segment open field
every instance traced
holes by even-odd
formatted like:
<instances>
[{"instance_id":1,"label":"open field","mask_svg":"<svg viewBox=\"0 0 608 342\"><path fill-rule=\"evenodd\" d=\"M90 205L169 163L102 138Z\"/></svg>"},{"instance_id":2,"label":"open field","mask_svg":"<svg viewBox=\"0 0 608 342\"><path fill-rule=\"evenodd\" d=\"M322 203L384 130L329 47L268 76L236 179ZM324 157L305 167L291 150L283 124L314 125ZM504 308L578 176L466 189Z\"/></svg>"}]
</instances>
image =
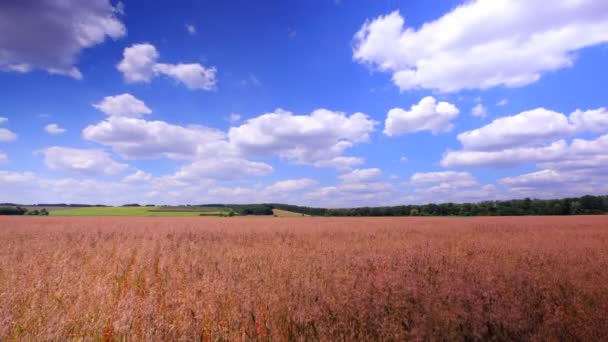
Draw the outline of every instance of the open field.
<instances>
[{"instance_id":1,"label":"open field","mask_svg":"<svg viewBox=\"0 0 608 342\"><path fill-rule=\"evenodd\" d=\"M303 214L294 212L278 209L272 209L273 215L279 217L299 217L310 216Z\"/></svg>"},{"instance_id":2,"label":"open field","mask_svg":"<svg viewBox=\"0 0 608 342\"><path fill-rule=\"evenodd\" d=\"M193 340L268 340L410 340L602 340L608 333L608 216L568 217L418 218L295 218L287 220L272 218L222 218L0 217L0 340L59 340L82 337L110 339Z\"/></svg>"},{"instance_id":3,"label":"open field","mask_svg":"<svg viewBox=\"0 0 608 342\"><path fill-rule=\"evenodd\" d=\"M84 207L82 208L68 208L59 210L57 209L50 211L50 216L145 216L150 216L154 217L161 216L173 217L186 216L195 216L208 215L213 216L230 213L230 208L200 207L195 208L179 207Z\"/></svg>"}]
</instances>

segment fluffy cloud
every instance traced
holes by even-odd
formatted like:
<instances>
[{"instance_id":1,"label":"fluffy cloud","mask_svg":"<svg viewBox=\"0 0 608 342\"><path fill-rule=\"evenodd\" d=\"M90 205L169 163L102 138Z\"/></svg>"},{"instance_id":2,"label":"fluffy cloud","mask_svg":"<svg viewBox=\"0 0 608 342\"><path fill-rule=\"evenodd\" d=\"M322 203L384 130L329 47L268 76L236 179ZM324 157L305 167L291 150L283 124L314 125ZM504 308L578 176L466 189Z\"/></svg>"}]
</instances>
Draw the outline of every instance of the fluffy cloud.
<instances>
[{"instance_id":1,"label":"fluffy cloud","mask_svg":"<svg viewBox=\"0 0 608 342\"><path fill-rule=\"evenodd\" d=\"M122 181L125 182L144 182L152 180L152 175L141 170L138 170L132 174L125 176Z\"/></svg>"},{"instance_id":2,"label":"fluffy cloud","mask_svg":"<svg viewBox=\"0 0 608 342\"><path fill-rule=\"evenodd\" d=\"M54 135L62 134L62 133L66 132L66 129L62 128L57 124L56 123L53 123L46 125L45 128L44 128L47 133Z\"/></svg>"},{"instance_id":3,"label":"fluffy cloud","mask_svg":"<svg viewBox=\"0 0 608 342\"><path fill-rule=\"evenodd\" d=\"M270 174L273 170L272 166L265 163L251 161L240 158L223 158L218 156L214 158L197 160L183 167L177 172L171 178L177 181L184 182L196 181L201 179L226 180L235 180L247 176L262 176Z\"/></svg>"},{"instance_id":4,"label":"fluffy cloud","mask_svg":"<svg viewBox=\"0 0 608 342\"><path fill-rule=\"evenodd\" d=\"M8 160L8 158L6 154L0 151L0 164L6 163Z\"/></svg>"},{"instance_id":5,"label":"fluffy cloud","mask_svg":"<svg viewBox=\"0 0 608 342\"><path fill-rule=\"evenodd\" d=\"M446 183L457 184L461 186L469 186L476 185L477 183L469 172L442 171L438 172L415 173L411 176L410 180L410 184L417 186L418 185L424 185L442 183Z\"/></svg>"},{"instance_id":6,"label":"fluffy cloud","mask_svg":"<svg viewBox=\"0 0 608 342\"><path fill-rule=\"evenodd\" d=\"M569 118L571 123L579 131L586 131L598 133L604 132L608 132L608 111L606 107L602 107L597 109L584 111L580 110L577 110L570 114Z\"/></svg>"},{"instance_id":7,"label":"fluffy cloud","mask_svg":"<svg viewBox=\"0 0 608 342\"><path fill-rule=\"evenodd\" d=\"M377 168L369 168L367 169L356 169L344 174L343 174L338 177L345 183L356 183L374 181L382 176L382 171Z\"/></svg>"},{"instance_id":8,"label":"fluffy cloud","mask_svg":"<svg viewBox=\"0 0 608 342\"><path fill-rule=\"evenodd\" d=\"M243 125L230 128L228 135L230 144L244 155L277 155L295 163L319 166L349 167L362 161L358 158L346 157L342 156L345 150L358 143L363 143L368 141L376 123L363 113L356 113L349 116L343 113L321 109L317 109L309 115L295 115L289 112L281 110L261 115L247 121Z\"/></svg>"},{"instance_id":9,"label":"fluffy cloud","mask_svg":"<svg viewBox=\"0 0 608 342\"><path fill-rule=\"evenodd\" d=\"M8 121L8 118L2 117L0 117L0 124L2 124Z\"/></svg>"},{"instance_id":10,"label":"fluffy cloud","mask_svg":"<svg viewBox=\"0 0 608 342\"><path fill-rule=\"evenodd\" d=\"M144 102L127 93L117 95L104 97L105 98L100 102L92 106L110 116L118 116L139 117L148 114L152 112L146 105Z\"/></svg>"},{"instance_id":11,"label":"fluffy cloud","mask_svg":"<svg viewBox=\"0 0 608 342\"><path fill-rule=\"evenodd\" d=\"M0 142L8 142L13 141L17 139L17 134L5 128L0 128Z\"/></svg>"},{"instance_id":12,"label":"fluffy cloud","mask_svg":"<svg viewBox=\"0 0 608 342\"><path fill-rule=\"evenodd\" d=\"M121 71L126 81L130 83L143 82L150 82L153 77L164 75L182 83L192 90L210 90L214 89L217 81L216 76L217 70L213 67L207 68L198 63L191 63L187 64L183 63L174 64L158 63L159 53L153 45L146 43L141 44L135 44L126 48L123 53L123 58L116 67Z\"/></svg>"},{"instance_id":13,"label":"fluffy cloud","mask_svg":"<svg viewBox=\"0 0 608 342\"><path fill-rule=\"evenodd\" d=\"M410 133L427 130L435 134L450 131L453 127L452 120L459 116L459 111L457 107L447 102L438 102L433 96L427 96L411 107L409 111L399 108L394 108L389 111L385 123L384 135L394 136L406 133Z\"/></svg>"},{"instance_id":14,"label":"fluffy cloud","mask_svg":"<svg viewBox=\"0 0 608 342\"><path fill-rule=\"evenodd\" d=\"M0 192L0 202L7 202L28 204L43 203L87 203L112 204L117 205L127 203L138 202L142 197L137 194L135 189L123 183L111 182L105 182L87 179L85 180L78 180L69 178L53 179L45 178L31 172L20 172L0 171L0 187L3 191Z\"/></svg>"},{"instance_id":15,"label":"fluffy cloud","mask_svg":"<svg viewBox=\"0 0 608 342\"><path fill-rule=\"evenodd\" d=\"M487 115L487 110L485 106L481 103L479 103L475 105L472 110L472 115L481 118L485 118Z\"/></svg>"},{"instance_id":16,"label":"fluffy cloud","mask_svg":"<svg viewBox=\"0 0 608 342\"><path fill-rule=\"evenodd\" d=\"M543 170L511 177L502 178L500 182L508 188L509 192L518 196L523 196L539 198L556 198L568 196L579 196L589 194L604 194L608 189L608 174L606 171L600 172L596 172L587 169L569 170L561 170L543 169Z\"/></svg>"},{"instance_id":17,"label":"fluffy cloud","mask_svg":"<svg viewBox=\"0 0 608 342\"><path fill-rule=\"evenodd\" d=\"M398 200L397 196L398 190L393 184L385 182L368 182L356 183L344 182L336 185L323 187L303 195L302 200L316 206L339 207L348 207L376 205L380 203L387 205L392 204L397 204Z\"/></svg>"},{"instance_id":18,"label":"fluffy cloud","mask_svg":"<svg viewBox=\"0 0 608 342\"><path fill-rule=\"evenodd\" d=\"M498 195L496 188L493 184L480 185L470 172L441 171L438 172L415 173L410 178L409 183L414 189L414 194L406 197L406 200L416 203L462 202L471 202L496 198Z\"/></svg>"},{"instance_id":19,"label":"fluffy cloud","mask_svg":"<svg viewBox=\"0 0 608 342\"><path fill-rule=\"evenodd\" d=\"M86 175L114 175L119 173L126 169L128 165L114 161L109 154L101 150L91 149L80 149L54 146L46 148L41 151L44 155L45 159L45 163L49 169L54 170Z\"/></svg>"},{"instance_id":20,"label":"fluffy cloud","mask_svg":"<svg viewBox=\"0 0 608 342\"><path fill-rule=\"evenodd\" d=\"M230 148L225 138L225 134L220 131L200 126L183 126L175 125L162 121L149 121L138 118L112 116L94 125L87 126L83 131L83 138L105 145L111 146L114 151L125 158L131 159L167 157L176 159L185 158L194 158L198 155L214 155L220 152L230 155Z\"/></svg>"},{"instance_id":21,"label":"fluffy cloud","mask_svg":"<svg viewBox=\"0 0 608 342\"><path fill-rule=\"evenodd\" d=\"M126 30L109 0L89 0L85 1L69 0L60 1L52 0L43 0L37 1L26 0L22 1L0 1L0 70L19 72L28 72L35 69L41 69L53 74L59 74L68 76L78 79L82 78L82 74L75 65L82 50L103 43L107 38L118 39L126 34Z\"/></svg>"},{"instance_id":22,"label":"fluffy cloud","mask_svg":"<svg viewBox=\"0 0 608 342\"><path fill-rule=\"evenodd\" d=\"M265 189L269 193L286 193L298 191L309 188L317 184L317 181L309 178L303 178L299 179L294 179L278 181Z\"/></svg>"},{"instance_id":23,"label":"fluffy cloud","mask_svg":"<svg viewBox=\"0 0 608 342\"><path fill-rule=\"evenodd\" d=\"M608 3L604 1L588 0L555 0L548 6L545 0L478 0L465 3L436 20L426 23L417 29L404 26L404 20L398 12L367 21L354 37L353 57L358 62L370 64L383 71L391 72L395 84L402 90L424 88L450 92L465 89L484 89L500 85L516 87L536 82L545 73L574 65L574 51L608 41ZM539 19L538 13L544 14Z\"/></svg>"},{"instance_id":24,"label":"fluffy cloud","mask_svg":"<svg viewBox=\"0 0 608 342\"><path fill-rule=\"evenodd\" d=\"M512 166L527 162L536 162L554 160L563 155L567 147L567 143L562 139L547 146L537 147L522 147L512 148L495 151L471 151L467 150L457 151L448 151L443 157L440 163L442 167L466 167L489 166L501 166L499 167Z\"/></svg>"},{"instance_id":25,"label":"fluffy cloud","mask_svg":"<svg viewBox=\"0 0 608 342\"><path fill-rule=\"evenodd\" d=\"M496 119L491 123L478 129L458 134L458 140L463 144L463 151L448 151L443 157L441 165L447 167L472 166L508 166L526 162L575 164L582 163L596 163L599 151L594 151L593 156L589 155L586 150L601 145L602 138L594 141L575 139L570 146L563 140L555 140L583 132L601 132L608 131L608 112L605 108L583 111L578 109L568 117L564 114L542 108L538 108L515 115ZM576 155L585 155L586 160L579 160Z\"/></svg>"},{"instance_id":26,"label":"fluffy cloud","mask_svg":"<svg viewBox=\"0 0 608 342\"><path fill-rule=\"evenodd\" d=\"M517 115L500 118L495 120L491 123L478 129L462 133L458 135L458 139L466 150L496 150L518 146L534 144L547 141L549 139L565 137L576 132L576 128L570 124L566 115L542 108L532 110L523 112Z\"/></svg>"}]
</instances>

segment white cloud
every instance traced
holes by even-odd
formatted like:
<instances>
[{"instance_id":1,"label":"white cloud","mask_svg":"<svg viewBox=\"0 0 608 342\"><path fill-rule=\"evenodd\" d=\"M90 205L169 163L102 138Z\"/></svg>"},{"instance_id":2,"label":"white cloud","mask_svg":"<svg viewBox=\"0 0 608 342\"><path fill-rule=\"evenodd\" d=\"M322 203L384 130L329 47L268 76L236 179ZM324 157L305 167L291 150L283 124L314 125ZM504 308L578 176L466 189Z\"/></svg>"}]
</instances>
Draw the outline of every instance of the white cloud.
<instances>
[{"instance_id":1,"label":"white cloud","mask_svg":"<svg viewBox=\"0 0 608 342\"><path fill-rule=\"evenodd\" d=\"M245 176L264 176L273 172L273 167L265 163L252 161L240 158L223 158L218 156L213 158L197 160L183 167L171 177L176 180L182 182L194 181L202 179L225 180L234 180L239 179Z\"/></svg>"},{"instance_id":2,"label":"white cloud","mask_svg":"<svg viewBox=\"0 0 608 342\"><path fill-rule=\"evenodd\" d=\"M542 108L523 112L516 115L500 118L487 125L475 130L464 132L458 135L458 140L462 143L463 151L448 151L442 158L441 165L447 167L478 166L510 166L526 162L547 163L566 163L570 164L593 163L598 162L592 158L601 158L596 155L586 161L578 160L575 155L584 153L576 150L581 149L585 146L597 146L601 143L602 139L590 141L575 139L569 147L564 140L554 141L582 132L603 132L608 131L608 112L605 108L583 111L578 109L568 117L564 114Z\"/></svg>"},{"instance_id":3,"label":"white cloud","mask_svg":"<svg viewBox=\"0 0 608 342\"><path fill-rule=\"evenodd\" d=\"M101 150L93 149L80 149L55 146L46 148L41 151L45 157L45 163L50 170L62 171L79 174L90 175L114 175L119 173L126 169L129 165L113 161L111 155Z\"/></svg>"},{"instance_id":4,"label":"white cloud","mask_svg":"<svg viewBox=\"0 0 608 342\"><path fill-rule=\"evenodd\" d=\"M485 118L487 115L487 110L485 106L481 103L479 103L475 105L472 110L472 115L481 118Z\"/></svg>"},{"instance_id":5,"label":"white cloud","mask_svg":"<svg viewBox=\"0 0 608 342\"><path fill-rule=\"evenodd\" d=\"M577 110L570 114L569 119L573 126L579 131L586 131L598 133L604 132L608 132L608 110L604 107L596 109L584 111L581 110Z\"/></svg>"},{"instance_id":6,"label":"white cloud","mask_svg":"<svg viewBox=\"0 0 608 342\"><path fill-rule=\"evenodd\" d=\"M13 141L17 139L17 134L5 128L0 128L0 142L8 142Z\"/></svg>"},{"instance_id":7,"label":"white cloud","mask_svg":"<svg viewBox=\"0 0 608 342\"><path fill-rule=\"evenodd\" d=\"M0 191L0 202L7 202L27 204L44 203L77 203L100 204L112 204L116 205L135 202L139 201L139 196L133 188L123 183L97 181L88 179L82 180L67 178L55 179L45 178L31 172L20 172L0 171L0 187L4 191Z\"/></svg>"},{"instance_id":8,"label":"white cloud","mask_svg":"<svg viewBox=\"0 0 608 342\"><path fill-rule=\"evenodd\" d=\"M559 198L569 196L578 196L590 194L600 194L604 195L608 189L608 172L595 172L591 170L584 169L574 170L560 170L544 169L534 172L500 179L500 182L508 188L509 192L519 197L525 196L539 198Z\"/></svg>"},{"instance_id":9,"label":"white cloud","mask_svg":"<svg viewBox=\"0 0 608 342\"><path fill-rule=\"evenodd\" d=\"M231 155L231 149L226 140L224 132L201 126L180 126L161 121L149 121L138 118L112 116L99 123L87 126L83 131L83 137L88 140L112 147L114 151L123 157L130 159L167 157L175 159L186 158L194 158L198 155L208 156L218 154Z\"/></svg>"},{"instance_id":10,"label":"white cloud","mask_svg":"<svg viewBox=\"0 0 608 342\"><path fill-rule=\"evenodd\" d=\"M198 32L197 31L196 27L192 24L186 24L185 26L187 31L190 35L194 35Z\"/></svg>"},{"instance_id":11,"label":"white cloud","mask_svg":"<svg viewBox=\"0 0 608 342\"><path fill-rule=\"evenodd\" d=\"M458 135L458 140L462 143L464 150L493 150L533 144L546 141L548 139L564 137L575 133L575 128L571 125L566 116L560 113L542 108L532 110L523 112L519 114L500 118L487 125L475 130L465 132Z\"/></svg>"},{"instance_id":12,"label":"white cloud","mask_svg":"<svg viewBox=\"0 0 608 342\"><path fill-rule=\"evenodd\" d=\"M445 183L458 184L461 186L469 186L476 185L477 183L469 172L441 171L437 172L416 173L411 176L410 180L410 184L415 185L420 185L441 183Z\"/></svg>"},{"instance_id":13,"label":"white cloud","mask_svg":"<svg viewBox=\"0 0 608 342\"><path fill-rule=\"evenodd\" d=\"M295 163L321 166L350 166L361 162L360 158L342 157L345 150L358 143L368 142L376 123L363 113L356 113L349 116L340 112L335 112L323 109L314 110L310 115L295 115L287 111L279 110L250 119L240 126L230 128L228 135L230 143L244 155L277 155Z\"/></svg>"},{"instance_id":14,"label":"white cloud","mask_svg":"<svg viewBox=\"0 0 608 342\"><path fill-rule=\"evenodd\" d=\"M370 168L366 169L356 169L344 174L340 175L339 178L345 183L359 183L364 182L375 181L382 176L382 171L377 168Z\"/></svg>"},{"instance_id":15,"label":"white cloud","mask_svg":"<svg viewBox=\"0 0 608 342\"><path fill-rule=\"evenodd\" d=\"M156 76L155 66L159 55L155 47L150 44L145 43L143 44L135 44L124 49L123 54L123 58L117 66L117 69L122 72L123 76L127 82L131 83L144 82L149 82L152 78Z\"/></svg>"},{"instance_id":16,"label":"white cloud","mask_svg":"<svg viewBox=\"0 0 608 342\"><path fill-rule=\"evenodd\" d=\"M458 116L459 112L457 107L447 102L437 102L435 98L431 96L427 96L411 107L409 111L399 108L394 108L389 111L385 123L384 135L394 136L406 133L410 133L427 130L435 134L450 131L453 127L452 120Z\"/></svg>"},{"instance_id":17,"label":"white cloud","mask_svg":"<svg viewBox=\"0 0 608 342\"><path fill-rule=\"evenodd\" d=\"M4 152L0 151L0 164L6 163L8 161L8 157L7 156Z\"/></svg>"},{"instance_id":18,"label":"white cloud","mask_svg":"<svg viewBox=\"0 0 608 342\"><path fill-rule=\"evenodd\" d=\"M8 121L8 118L2 117L0 117L0 124L2 124Z\"/></svg>"},{"instance_id":19,"label":"white cloud","mask_svg":"<svg viewBox=\"0 0 608 342\"><path fill-rule=\"evenodd\" d=\"M121 71L126 81L130 83L145 82L150 82L152 78L160 75L164 75L182 83L191 90L214 90L217 81L216 76L217 70L213 67L208 68L198 63L180 63L176 64L158 63L159 53L153 45L148 43L136 44L126 48L123 53L123 58L117 66L117 70Z\"/></svg>"},{"instance_id":20,"label":"white cloud","mask_svg":"<svg viewBox=\"0 0 608 342\"><path fill-rule=\"evenodd\" d=\"M498 106L506 106L508 104L508 100L506 99L502 99L495 104Z\"/></svg>"},{"instance_id":21,"label":"white cloud","mask_svg":"<svg viewBox=\"0 0 608 342\"><path fill-rule=\"evenodd\" d=\"M356 61L373 65L379 69L393 74L393 81L402 90L424 88L450 92L465 89L484 89L496 86L520 87L535 82L545 73L572 66L575 58L574 52L580 49L608 42L608 2L592 0L555 0L548 7L545 0L478 0L464 3L440 18L423 24L420 28L404 27L404 20L397 11L366 22L354 38L353 56Z\"/></svg>"},{"instance_id":22,"label":"white cloud","mask_svg":"<svg viewBox=\"0 0 608 342\"><path fill-rule=\"evenodd\" d=\"M443 157L440 163L442 167L466 167L489 166L511 166L527 162L536 162L553 160L562 156L565 152L567 145L563 139L547 146L537 147L521 147L511 148L495 151L472 151L468 150L456 151L448 151Z\"/></svg>"},{"instance_id":23,"label":"white cloud","mask_svg":"<svg viewBox=\"0 0 608 342\"><path fill-rule=\"evenodd\" d=\"M117 16L109 0L90 0L86 1L68 0L59 1L53 0L42 0L38 1L0 1L0 70L24 73L37 69L44 70L51 74L63 75L78 79L82 78L82 74L75 65L82 50L103 43L107 38L116 39L123 37L126 33L125 27Z\"/></svg>"},{"instance_id":24,"label":"white cloud","mask_svg":"<svg viewBox=\"0 0 608 342\"><path fill-rule=\"evenodd\" d=\"M310 192L302 196L302 200L315 206L338 207L348 207L378 205L380 203L386 205L397 204L397 196L398 190L393 184L384 182L370 182L358 183L341 183L334 186L326 186Z\"/></svg>"},{"instance_id":25,"label":"white cloud","mask_svg":"<svg viewBox=\"0 0 608 342\"><path fill-rule=\"evenodd\" d=\"M92 106L110 116L120 116L139 117L153 112L145 105L147 104L128 93L124 93L113 96L107 96L100 102Z\"/></svg>"},{"instance_id":26,"label":"white cloud","mask_svg":"<svg viewBox=\"0 0 608 342\"><path fill-rule=\"evenodd\" d=\"M124 177L122 181L125 182L146 182L152 180L152 175L141 170L137 170L137 171L131 174Z\"/></svg>"},{"instance_id":27,"label":"white cloud","mask_svg":"<svg viewBox=\"0 0 608 342\"><path fill-rule=\"evenodd\" d=\"M241 115L236 113L231 113L228 118L228 121L232 124L234 124L240 121L241 119Z\"/></svg>"},{"instance_id":28,"label":"white cloud","mask_svg":"<svg viewBox=\"0 0 608 342\"><path fill-rule=\"evenodd\" d=\"M312 187L318 183L316 180L308 178L303 178L299 179L292 179L279 181L266 188L265 191L271 194L279 192L280 193L288 193L298 191Z\"/></svg>"},{"instance_id":29,"label":"white cloud","mask_svg":"<svg viewBox=\"0 0 608 342\"><path fill-rule=\"evenodd\" d=\"M61 134L67 131L65 130L67 129L62 128L57 124L56 123L52 123L45 126L45 131L50 134L55 135Z\"/></svg>"}]
</instances>

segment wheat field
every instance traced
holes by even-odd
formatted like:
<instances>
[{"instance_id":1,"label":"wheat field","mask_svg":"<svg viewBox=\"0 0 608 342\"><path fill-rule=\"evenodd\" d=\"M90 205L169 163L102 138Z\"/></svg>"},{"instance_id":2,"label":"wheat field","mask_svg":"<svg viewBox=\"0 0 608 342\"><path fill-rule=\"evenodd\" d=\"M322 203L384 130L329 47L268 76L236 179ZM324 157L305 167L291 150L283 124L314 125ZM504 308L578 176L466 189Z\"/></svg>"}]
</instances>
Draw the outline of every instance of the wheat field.
<instances>
[{"instance_id":1,"label":"wheat field","mask_svg":"<svg viewBox=\"0 0 608 342\"><path fill-rule=\"evenodd\" d=\"M608 220L605 216L583 217L457 218L172 218L0 217L0 340L128 339L133 340L345 340L599 340L608 336Z\"/></svg>"}]
</instances>

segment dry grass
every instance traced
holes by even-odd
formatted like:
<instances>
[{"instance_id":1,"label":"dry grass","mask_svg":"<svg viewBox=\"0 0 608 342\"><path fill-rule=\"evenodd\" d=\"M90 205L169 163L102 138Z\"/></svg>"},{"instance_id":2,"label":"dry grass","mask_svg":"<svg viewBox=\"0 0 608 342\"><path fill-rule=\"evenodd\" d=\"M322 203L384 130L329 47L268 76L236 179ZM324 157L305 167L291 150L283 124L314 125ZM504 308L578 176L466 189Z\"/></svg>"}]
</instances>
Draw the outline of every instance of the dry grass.
<instances>
[{"instance_id":1,"label":"dry grass","mask_svg":"<svg viewBox=\"0 0 608 342\"><path fill-rule=\"evenodd\" d=\"M279 217L309 217L309 215L305 215L300 213L293 212L279 209L273 209L273 215Z\"/></svg>"},{"instance_id":2,"label":"dry grass","mask_svg":"<svg viewBox=\"0 0 608 342\"><path fill-rule=\"evenodd\" d=\"M0 340L62 340L68 338L174 340L178 339L227 340L420 340L601 340L608 335L608 221L607 217L503 218L446 219L438 218L308 218L283 220L272 218L1 218L0 228Z\"/></svg>"}]
</instances>

